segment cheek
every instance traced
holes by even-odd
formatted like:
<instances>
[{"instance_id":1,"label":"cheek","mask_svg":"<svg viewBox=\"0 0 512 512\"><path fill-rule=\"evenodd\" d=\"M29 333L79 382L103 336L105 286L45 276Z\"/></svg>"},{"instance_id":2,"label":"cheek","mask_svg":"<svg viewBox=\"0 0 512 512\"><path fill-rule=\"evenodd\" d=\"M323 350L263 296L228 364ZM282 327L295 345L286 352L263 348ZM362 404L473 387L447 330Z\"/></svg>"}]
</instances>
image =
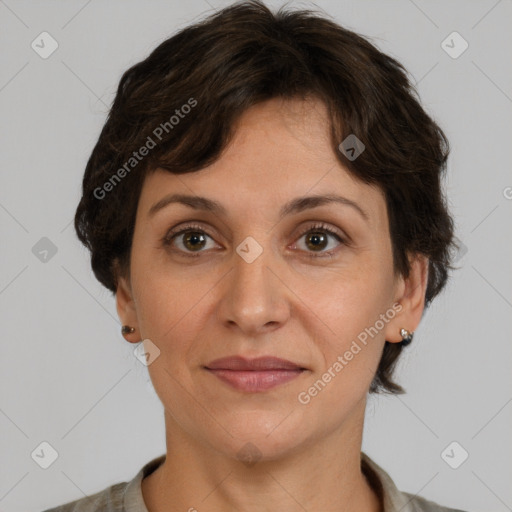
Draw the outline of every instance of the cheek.
<instances>
[{"instance_id":1,"label":"cheek","mask_svg":"<svg viewBox=\"0 0 512 512\"><path fill-rule=\"evenodd\" d=\"M390 269L385 265L367 260L365 265L331 273L329 278L319 282L316 287L303 288L302 295L308 297L307 302L311 309L309 313L305 313L312 323L309 328L314 338L314 343L322 360L322 367L318 369L320 373L329 372L324 379L334 382L329 387L339 389L343 395L349 388L353 390L360 385L362 390L371 382L380 360L384 343L384 328L386 324L382 317L389 321L394 316L389 315L392 284Z\"/></svg>"},{"instance_id":2,"label":"cheek","mask_svg":"<svg viewBox=\"0 0 512 512\"><path fill-rule=\"evenodd\" d=\"M186 271L176 266L152 264L138 273L134 264L133 271L133 287L137 300L137 315L142 336L151 340L160 349L160 357L148 368L157 391L159 387L168 388L171 383L169 379L173 376L183 383L189 383L189 366L196 366L204 357L204 346L200 343L204 336L206 323L213 317L210 294L214 285L218 280L207 274L198 275L197 270L191 269Z\"/></svg>"},{"instance_id":3,"label":"cheek","mask_svg":"<svg viewBox=\"0 0 512 512\"><path fill-rule=\"evenodd\" d=\"M370 258L365 258L356 264L330 271L326 271L317 275L318 279L305 279L296 281L297 294L304 298L318 317L318 321L331 328L332 334L341 341L357 336L360 331L373 324L386 309L391 296L392 282L390 275L391 269Z\"/></svg>"},{"instance_id":4,"label":"cheek","mask_svg":"<svg viewBox=\"0 0 512 512\"><path fill-rule=\"evenodd\" d=\"M145 277L140 283L134 282L134 291L137 298L137 316L140 324L141 332L145 337L151 338L160 339L164 333L172 328L173 324L178 321L180 312L183 305L179 298L179 293L174 289L168 278L159 280L155 274L147 273Z\"/></svg>"},{"instance_id":5,"label":"cheek","mask_svg":"<svg viewBox=\"0 0 512 512\"><path fill-rule=\"evenodd\" d=\"M185 341L194 338L194 326L199 325L198 317L201 313L201 295L205 294L198 289L194 291L188 289L184 290L168 277L157 281L146 280L142 286L137 306L137 314L142 335L153 340L158 345L167 352L176 352L186 348Z\"/></svg>"},{"instance_id":6,"label":"cheek","mask_svg":"<svg viewBox=\"0 0 512 512\"><path fill-rule=\"evenodd\" d=\"M156 251L151 246L157 242L134 237L131 265L132 286L136 303L137 315L142 334L148 338L160 339L167 333L171 333L173 328L186 313L188 304L193 300L194 290L193 283L187 282L180 268L171 266L162 261L164 255L160 250Z\"/></svg>"},{"instance_id":7,"label":"cheek","mask_svg":"<svg viewBox=\"0 0 512 512\"><path fill-rule=\"evenodd\" d=\"M311 301L317 309L319 317L311 327L318 362L309 378L305 382L297 398L298 402L309 408L309 413L314 417L323 418L324 427L343 421L348 411L352 410L366 395L377 370L382 353L384 338L383 330L375 329L375 324L379 321L380 315L386 311L380 294L383 290L361 288L361 281L357 280L343 282L334 282L329 286L333 288L328 298L321 299L317 294ZM328 421L325 415L325 411L330 411Z\"/></svg>"}]
</instances>

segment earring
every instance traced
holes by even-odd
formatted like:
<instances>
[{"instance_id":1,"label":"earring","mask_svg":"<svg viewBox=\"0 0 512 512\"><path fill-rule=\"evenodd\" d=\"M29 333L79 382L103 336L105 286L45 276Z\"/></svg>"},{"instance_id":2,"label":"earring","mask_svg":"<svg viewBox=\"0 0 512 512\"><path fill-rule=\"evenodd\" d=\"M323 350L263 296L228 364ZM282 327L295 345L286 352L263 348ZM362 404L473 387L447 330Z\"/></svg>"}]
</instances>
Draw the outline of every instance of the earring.
<instances>
[{"instance_id":1,"label":"earring","mask_svg":"<svg viewBox=\"0 0 512 512\"><path fill-rule=\"evenodd\" d=\"M135 332L135 328L131 327L127 325L123 325L121 331L123 335L127 334L131 334L131 333Z\"/></svg>"},{"instance_id":2,"label":"earring","mask_svg":"<svg viewBox=\"0 0 512 512\"><path fill-rule=\"evenodd\" d=\"M403 328L400 330L400 334L402 337L401 345L406 346L410 344L413 338L414 333Z\"/></svg>"}]
</instances>

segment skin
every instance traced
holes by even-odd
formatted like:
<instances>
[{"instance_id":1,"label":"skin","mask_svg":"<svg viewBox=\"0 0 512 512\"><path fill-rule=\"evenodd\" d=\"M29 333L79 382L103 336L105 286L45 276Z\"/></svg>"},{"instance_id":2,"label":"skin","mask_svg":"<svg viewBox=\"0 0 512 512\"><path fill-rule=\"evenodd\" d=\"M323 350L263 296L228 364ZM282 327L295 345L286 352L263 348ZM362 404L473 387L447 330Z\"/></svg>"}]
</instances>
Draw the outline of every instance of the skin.
<instances>
[{"instance_id":1,"label":"skin","mask_svg":"<svg viewBox=\"0 0 512 512\"><path fill-rule=\"evenodd\" d=\"M409 279L393 274L391 244L385 198L381 190L352 178L330 149L327 112L323 103L315 99L273 99L249 108L240 118L233 139L217 162L197 172L177 176L159 168L145 179L137 211L129 275L120 278L116 296L117 310L122 323L135 327L136 331L125 338L133 343L149 338L161 352L147 368L165 412L167 455L165 463L141 482L144 499L150 512L189 510L216 512L277 510L298 511L381 511L382 505L360 470L360 455L366 398L386 341L401 342L400 328L414 331L422 318L429 260L419 256L413 259ZM261 394L236 391L203 368L211 360L232 355L251 357L271 355L290 360L308 369L298 377ZM358 335L399 302L402 308L306 406L298 401L299 392L307 391L349 348ZM368 222L351 206L331 203L278 219L280 206L296 197L336 193L352 200L368 213ZM171 192L202 196L219 201L227 210L226 216L202 211L172 203L149 217L149 208ZM205 234L204 243L187 243L186 235L177 236L172 247L161 243L170 229L191 221L199 225ZM250 264L235 249L250 235L264 251ZM258 448L260 458L252 466L243 462L238 454L249 441ZM347 245L320 229L310 228L321 221L351 242ZM311 231L320 232L328 239L317 248L311 242ZM188 253L201 255L194 259L179 254ZM332 258L321 256L332 249Z\"/></svg>"}]
</instances>

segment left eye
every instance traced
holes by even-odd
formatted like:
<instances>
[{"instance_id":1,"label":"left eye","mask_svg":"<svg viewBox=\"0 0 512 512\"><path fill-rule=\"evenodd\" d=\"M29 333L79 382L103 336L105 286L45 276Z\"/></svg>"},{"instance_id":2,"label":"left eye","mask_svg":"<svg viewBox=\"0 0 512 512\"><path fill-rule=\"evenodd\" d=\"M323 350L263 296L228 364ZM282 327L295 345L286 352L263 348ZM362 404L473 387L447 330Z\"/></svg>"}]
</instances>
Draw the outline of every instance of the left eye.
<instances>
[{"instance_id":1,"label":"left eye","mask_svg":"<svg viewBox=\"0 0 512 512\"><path fill-rule=\"evenodd\" d=\"M300 236L299 239L306 237L305 242L306 247L312 250L313 253L320 253L320 257L326 255L331 257L335 249L323 250L328 246L329 238L334 238L340 243L344 243L344 240L334 231L326 227L320 226L318 227L311 228ZM309 254L309 256L315 257L315 254ZM309 252L306 248L306 252Z\"/></svg>"},{"instance_id":2,"label":"left eye","mask_svg":"<svg viewBox=\"0 0 512 512\"><path fill-rule=\"evenodd\" d=\"M171 230L163 239L163 244L174 249L176 240L181 242L181 248L178 243L177 250L187 256L196 257L200 255L206 244L206 238L210 238L213 242L213 238L198 226L186 226L177 232ZM328 244L328 239L333 238L342 244L346 244L345 240L335 231L323 225L310 226L307 231L303 232L299 239L306 237L306 247L305 251L311 253L307 255L313 257L331 256L335 249L327 251L324 250Z\"/></svg>"}]
</instances>

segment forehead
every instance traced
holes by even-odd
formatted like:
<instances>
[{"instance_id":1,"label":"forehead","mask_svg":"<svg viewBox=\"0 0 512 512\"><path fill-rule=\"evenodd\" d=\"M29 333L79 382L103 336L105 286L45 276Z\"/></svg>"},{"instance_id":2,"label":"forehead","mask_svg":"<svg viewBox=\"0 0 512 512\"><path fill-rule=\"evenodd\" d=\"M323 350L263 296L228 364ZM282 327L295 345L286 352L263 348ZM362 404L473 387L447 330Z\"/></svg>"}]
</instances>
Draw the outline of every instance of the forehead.
<instances>
[{"instance_id":1,"label":"forehead","mask_svg":"<svg viewBox=\"0 0 512 512\"><path fill-rule=\"evenodd\" d=\"M312 195L337 194L350 199L361 205L371 218L371 223L378 224L386 219L384 196L379 188L363 183L350 174L337 158L330 141L330 123L325 105L319 100L293 100L273 99L253 106L243 113L233 128L233 138L217 160L206 168L191 173L176 175L159 168L146 177L139 204L141 210L148 212L152 205L168 193L176 193L208 197L219 202L235 215L256 209L260 213L278 211L283 204L294 198Z\"/></svg>"}]
</instances>

